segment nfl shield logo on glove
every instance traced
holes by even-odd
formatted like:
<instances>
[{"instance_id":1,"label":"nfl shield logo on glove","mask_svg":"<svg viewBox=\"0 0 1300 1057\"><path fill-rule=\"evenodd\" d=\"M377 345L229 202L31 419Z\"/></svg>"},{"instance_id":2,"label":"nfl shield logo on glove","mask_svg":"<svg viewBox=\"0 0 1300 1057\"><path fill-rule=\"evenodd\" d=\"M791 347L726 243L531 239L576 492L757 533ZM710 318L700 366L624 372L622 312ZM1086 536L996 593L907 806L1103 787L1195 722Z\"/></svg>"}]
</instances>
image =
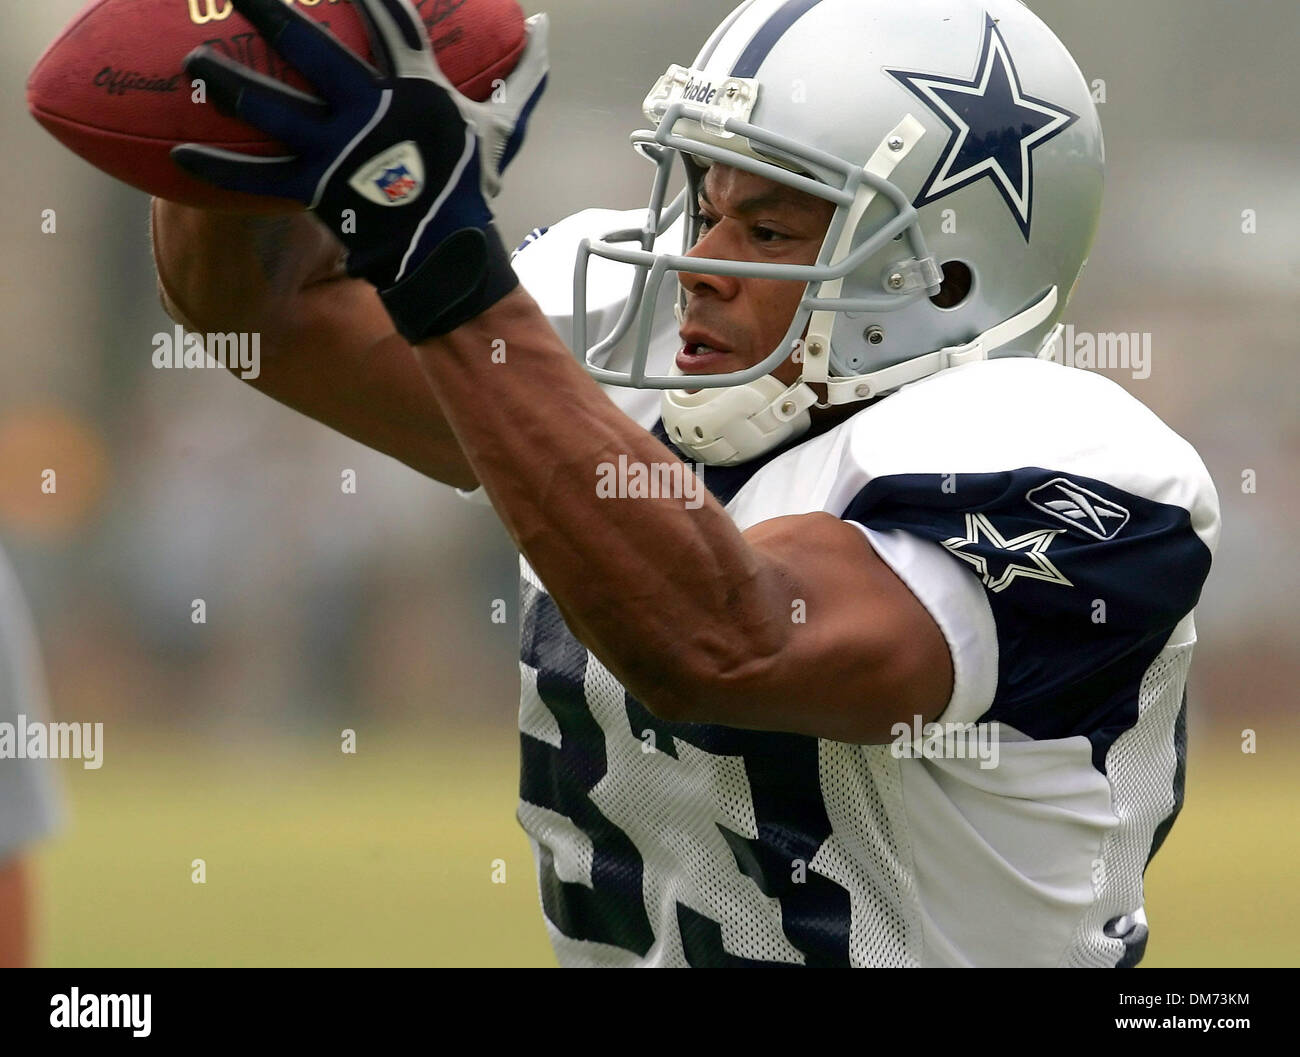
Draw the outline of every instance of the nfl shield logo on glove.
<instances>
[{"instance_id":1,"label":"nfl shield logo on glove","mask_svg":"<svg viewBox=\"0 0 1300 1057\"><path fill-rule=\"evenodd\" d=\"M350 186L369 201L385 206L404 206L419 198L425 186L425 175L421 156L415 143L409 140L396 145L371 159L359 168L349 181Z\"/></svg>"},{"instance_id":2,"label":"nfl shield logo on glove","mask_svg":"<svg viewBox=\"0 0 1300 1057\"><path fill-rule=\"evenodd\" d=\"M400 202L410 197L416 191L418 184L404 165L387 170L377 181L378 185L390 202Z\"/></svg>"}]
</instances>

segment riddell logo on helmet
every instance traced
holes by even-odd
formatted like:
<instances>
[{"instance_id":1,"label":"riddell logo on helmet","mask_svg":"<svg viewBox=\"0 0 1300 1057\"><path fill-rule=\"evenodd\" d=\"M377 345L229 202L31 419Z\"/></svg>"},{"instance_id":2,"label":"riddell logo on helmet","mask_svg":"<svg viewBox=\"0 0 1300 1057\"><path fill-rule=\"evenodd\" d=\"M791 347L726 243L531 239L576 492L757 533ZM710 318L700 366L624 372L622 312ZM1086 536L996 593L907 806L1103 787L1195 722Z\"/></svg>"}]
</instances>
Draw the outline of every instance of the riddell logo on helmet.
<instances>
[{"instance_id":1,"label":"riddell logo on helmet","mask_svg":"<svg viewBox=\"0 0 1300 1057\"><path fill-rule=\"evenodd\" d=\"M719 90L714 86L712 82L698 81L691 79L683 91L681 97L684 101L695 102L705 105L711 105Z\"/></svg>"}]
</instances>

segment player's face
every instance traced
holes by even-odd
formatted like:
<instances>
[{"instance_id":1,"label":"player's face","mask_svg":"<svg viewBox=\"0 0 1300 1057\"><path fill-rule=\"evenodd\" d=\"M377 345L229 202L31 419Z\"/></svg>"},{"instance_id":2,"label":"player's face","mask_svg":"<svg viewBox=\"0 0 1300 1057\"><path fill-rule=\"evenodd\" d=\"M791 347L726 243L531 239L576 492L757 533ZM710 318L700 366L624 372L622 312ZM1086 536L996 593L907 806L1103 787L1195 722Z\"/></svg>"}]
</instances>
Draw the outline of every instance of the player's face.
<instances>
[{"instance_id":1,"label":"player's face","mask_svg":"<svg viewBox=\"0 0 1300 1057\"><path fill-rule=\"evenodd\" d=\"M715 163L706 174L697 207L704 220L699 240L687 256L768 263L809 265L816 263L835 205L753 174ZM685 343L676 361L680 370L688 374L731 373L766 360L785 336L805 288L806 283L681 272L678 277L689 298L680 334ZM799 365L788 359L772 374L787 384L793 384L800 372Z\"/></svg>"}]
</instances>

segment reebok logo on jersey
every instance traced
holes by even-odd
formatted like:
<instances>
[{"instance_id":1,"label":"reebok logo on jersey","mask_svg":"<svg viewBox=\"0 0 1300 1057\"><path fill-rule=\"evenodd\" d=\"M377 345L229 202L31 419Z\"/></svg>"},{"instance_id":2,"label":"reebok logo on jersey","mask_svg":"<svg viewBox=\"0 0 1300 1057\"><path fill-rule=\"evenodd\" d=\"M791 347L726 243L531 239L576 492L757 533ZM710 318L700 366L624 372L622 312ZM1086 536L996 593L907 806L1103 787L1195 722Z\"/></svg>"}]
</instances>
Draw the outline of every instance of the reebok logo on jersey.
<instances>
[{"instance_id":1,"label":"reebok logo on jersey","mask_svg":"<svg viewBox=\"0 0 1300 1057\"><path fill-rule=\"evenodd\" d=\"M1067 479L1057 478L1028 492L1025 499L1034 507L1072 527L1077 528L1096 539L1107 540L1114 538L1131 518L1128 510Z\"/></svg>"}]
</instances>

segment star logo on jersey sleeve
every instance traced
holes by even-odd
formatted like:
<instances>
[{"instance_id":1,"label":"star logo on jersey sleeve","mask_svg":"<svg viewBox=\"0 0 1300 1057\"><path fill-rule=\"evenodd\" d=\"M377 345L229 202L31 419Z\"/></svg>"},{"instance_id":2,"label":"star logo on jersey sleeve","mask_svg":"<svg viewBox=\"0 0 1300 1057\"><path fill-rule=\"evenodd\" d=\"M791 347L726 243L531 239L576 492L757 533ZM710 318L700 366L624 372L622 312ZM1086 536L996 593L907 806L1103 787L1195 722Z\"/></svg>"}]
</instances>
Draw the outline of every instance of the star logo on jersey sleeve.
<instances>
[{"instance_id":1,"label":"star logo on jersey sleeve","mask_svg":"<svg viewBox=\"0 0 1300 1057\"><path fill-rule=\"evenodd\" d=\"M1000 593L1012 584L1017 577L1040 580L1065 586L1074 586L1049 559L1046 553L1051 544L1065 530L1039 529L1012 539L1005 538L984 514L967 514L966 519L966 536L942 540L942 545L957 558L973 566L986 586L995 593ZM996 556L976 552L973 548L982 544L985 552L991 549L999 552Z\"/></svg>"},{"instance_id":2,"label":"star logo on jersey sleeve","mask_svg":"<svg viewBox=\"0 0 1300 1057\"><path fill-rule=\"evenodd\" d=\"M971 80L899 70L886 71L931 108L951 130L951 138L915 202L917 208L987 178L994 184L1013 214L1027 242L1030 236L1033 193L1033 151L1078 121L1078 115L1046 101L1024 93L1012 56L994 20L987 16L983 50Z\"/></svg>"}]
</instances>

